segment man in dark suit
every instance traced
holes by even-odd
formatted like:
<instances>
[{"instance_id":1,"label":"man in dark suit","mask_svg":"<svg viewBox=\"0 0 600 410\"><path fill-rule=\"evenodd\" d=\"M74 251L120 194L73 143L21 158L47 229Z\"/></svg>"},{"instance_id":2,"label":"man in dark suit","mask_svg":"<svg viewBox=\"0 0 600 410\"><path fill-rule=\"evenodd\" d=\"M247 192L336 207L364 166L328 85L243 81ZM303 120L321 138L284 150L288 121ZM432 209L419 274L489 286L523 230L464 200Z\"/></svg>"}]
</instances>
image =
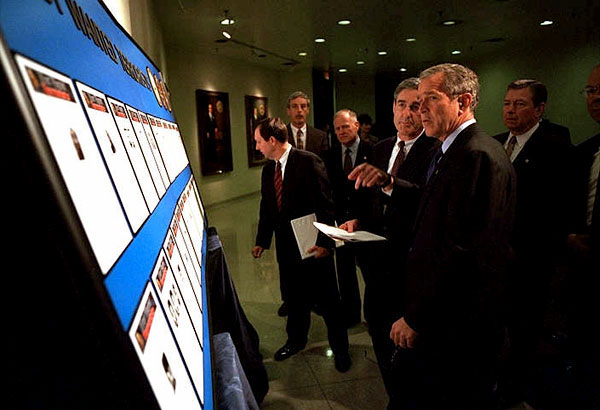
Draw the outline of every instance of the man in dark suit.
<instances>
[{"instance_id":1,"label":"man in dark suit","mask_svg":"<svg viewBox=\"0 0 600 410\"><path fill-rule=\"evenodd\" d=\"M421 72L418 90L421 118L427 135L434 135L443 143L431 162L424 187L392 176L374 166L366 164L355 168L348 178L356 180L356 187L394 184L392 197L409 195L416 191L422 191L414 226L414 232L406 263L405 302L403 317L392 325L390 336L395 343L413 358L403 363L403 398L416 408L495 409L496 358L503 341L501 302L502 277L509 248L510 229L513 223L516 178L512 167L501 145L484 133L475 121L474 110L478 103L479 85L477 76L472 70L457 64L441 64Z\"/></svg>"},{"instance_id":2,"label":"man in dark suit","mask_svg":"<svg viewBox=\"0 0 600 410\"><path fill-rule=\"evenodd\" d=\"M418 205L418 195L410 200L402 198L398 201L391 201L391 191L378 188L369 190L361 190L369 193L366 206L361 206L358 220L349 220L340 226L350 231L360 228L385 236L388 241L360 244L359 263L365 282L365 314L374 350L387 393L390 398L390 408L394 408L394 403L402 391L395 381L391 361L395 346L389 335L392 324L402 316L402 291L404 268L414 218ZM394 124L397 130L396 138L387 138L375 145L372 164L394 176L422 185L433 154L440 143L436 138L426 137L418 110L417 90L420 79L412 77L404 80L395 88L393 103Z\"/></svg>"},{"instance_id":3,"label":"man in dark suit","mask_svg":"<svg viewBox=\"0 0 600 410\"><path fill-rule=\"evenodd\" d=\"M281 276L286 278L290 285L287 302L289 310L286 328L288 338L284 346L275 353L275 361L285 360L303 349L306 345L310 323L311 306L317 302L321 308L328 332L329 343L335 356L335 366L338 371L345 372L350 368L351 360L348 351L348 335L340 320L340 307L331 249L333 245L329 238L319 232L316 245L307 250L315 255L302 260L291 224L292 220L315 213L318 221L332 225L334 212L330 186L324 164L320 158L309 152L295 149L289 144L286 126L279 119L267 118L259 124L254 135L256 147L269 161L262 172L260 212L256 244L252 251L253 256L257 258L270 246L272 236L275 232L277 258Z\"/></svg>"},{"instance_id":4,"label":"man in dark suit","mask_svg":"<svg viewBox=\"0 0 600 410\"><path fill-rule=\"evenodd\" d=\"M503 144L517 174L517 200L515 222L511 243L514 254L509 266L507 280L508 336L510 344L507 361L500 382L501 393L508 407L526 399L532 404L533 397L524 397L537 381L534 375L536 359L536 348L544 339L545 332L544 319L558 319L547 316L551 281L556 276L557 268L565 253L567 218L568 179L571 149L570 136L564 127L541 120L547 100L547 91L544 84L535 80L518 80L509 84L503 102L503 120L509 131L493 137Z\"/></svg>"},{"instance_id":5,"label":"man in dark suit","mask_svg":"<svg viewBox=\"0 0 600 410\"><path fill-rule=\"evenodd\" d=\"M314 128L307 125L307 119L310 112L310 100L307 94L301 91L297 91L289 95L286 111L291 123L287 123L288 142L295 148L312 152L319 156L324 161L326 161L329 147L329 141L325 132ZM288 312L287 304L288 284L285 278L280 278L280 285L281 297L283 302L278 311L278 316L286 316Z\"/></svg>"},{"instance_id":6,"label":"man in dark suit","mask_svg":"<svg viewBox=\"0 0 600 410\"><path fill-rule=\"evenodd\" d=\"M298 91L293 93L289 96L286 110L291 122L287 125L288 133L288 141L293 147L306 150L314 153L324 160L326 160L329 143L325 132L307 125L307 120L310 110L310 99L306 93Z\"/></svg>"},{"instance_id":7,"label":"man in dark suit","mask_svg":"<svg viewBox=\"0 0 600 410\"><path fill-rule=\"evenodd\" d=\"M600 378L600 331L597 323L600 304L597 292L600 286L600 278L598 274L600 270L600 188L598 184L600 165L600 132L577 146L575 150L571 185L573 189L568 240L569 254L569 312L568 317L571 351L570 357L574 358L577 379L576 383L582 393L578 398L582 404L581 408L597 408L600 401L597 382ZM585 89L588 111L592 119L600 125L600 64L592 69Z\"/></svg>"},{"instance_id":8,"label":"man in dark suit","mask_svg":"<svg viewBox=\"0 0 600 410\"><path fill-rule=\"evenodd\" d=\"M370 207L368 201L365 197L368 192L355 190L352 182L348 180L347 176L356 165L371 161L373 148L371 143L361 140L358 136L359 125L356 114L352 110L345 109L337 112L334 116L333 122L335 133L340 144L336 144L329 152L327 168L332 187L336 222L340 224L352 219L358 218L360 213L364 212L360 207ZM356 269L356 256L357 247L352 244L348 243L336 249L335 253L339 287L342 305L343 319L347 327L351 327L361 322L361 300Z\"/></svg>"}]
</instances>

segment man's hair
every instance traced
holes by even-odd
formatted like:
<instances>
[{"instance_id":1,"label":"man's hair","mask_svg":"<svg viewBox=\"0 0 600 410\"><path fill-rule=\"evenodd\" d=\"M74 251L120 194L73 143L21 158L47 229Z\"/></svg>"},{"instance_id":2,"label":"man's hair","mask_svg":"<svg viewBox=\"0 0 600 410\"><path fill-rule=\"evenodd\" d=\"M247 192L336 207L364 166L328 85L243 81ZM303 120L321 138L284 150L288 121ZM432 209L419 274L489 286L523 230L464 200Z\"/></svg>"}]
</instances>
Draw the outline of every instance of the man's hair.
<instances>
[{"instance_id":1,"label":"man's hair","mask_svg":"<svg viewBox=\"0 0 600 410\"><path fill-rule=\"evenodd\" d=\"M265 141L269 141L270 137L274 137L278 141L282 143L286 142L288 139L288 133L287 128L284 122L282 122L280 118L277 117L275 118L268 117L258 123L257 127L261 136Z\"/></svg>"},{"instance_id":2,"label":"man's hair","mask_svg":"<svg viewBox=\"0 0 600 410\"><path fill-rule=\"evenodd\" d=\"M306 99L307 103L307 104L310 108L310 100L307 94L301 91L296 91L289 95L288 98L287 106L289 109L290 105L290 102L295 99L297 98L301 98Z\"/></svg>"},{"instance_id":3,"label":"man's hair","mask_svg":"<svg viewBox=\"0 0 600 410\"><path fill-rule=\"evenodd\" d=\"M444 63L428 68L420 73L419 78L421 80L439 73L444 73L443 83L440 90L453 99L464 93L470 93L473 97L470 107L474 112L479 102L479 83L477 74L472 70L462 65L450 63Z\"/></svg>"},{"instance_id":4,"label":"man's hair","mask_svg":"<svg viewBox=\"0 0 600 410\"><path fill-rule=\"evenodd\" d=\"M532 100L535 107L537 107L541 104L547 102L548 93L545 85L539 81L531 79L522 79L511 82L507 87L507 90L515 89L519 89L530 88L532 95Z\"/></svg>"},{"instance_id":5,"label":"man's hair","mask_svg":"<svg viewBox=\"0 0 600 410\"><path fill-rule=\"evenodd\" d=\"M399 93L406 89L412 89L417 90L420 83L420 79L416 77L411 77L406 79L399 83L394 92L394 100L395 102Z\"/></svg>"},{"instance_id":6,"label":"man's hair","mask_svg":"<svg viewBox=\"0 0 600 410\"><path fill-rule=\"evenodd\" d=\"M358 120L357 115L355 112L349 109L341 109L334 114L334 120L339 116L344 115L348 115L352 120L361 122Z\"/></svg>"}]
</instances>

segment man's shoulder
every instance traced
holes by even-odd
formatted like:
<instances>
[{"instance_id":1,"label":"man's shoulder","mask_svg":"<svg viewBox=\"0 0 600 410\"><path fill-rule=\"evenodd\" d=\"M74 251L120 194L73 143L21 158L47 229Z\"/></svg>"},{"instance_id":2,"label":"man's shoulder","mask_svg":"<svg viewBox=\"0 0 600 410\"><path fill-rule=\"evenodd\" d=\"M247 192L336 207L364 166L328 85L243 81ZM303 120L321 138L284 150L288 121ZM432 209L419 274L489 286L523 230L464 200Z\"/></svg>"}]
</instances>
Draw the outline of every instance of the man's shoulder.
<instances>
[{"instance_id":1,"label":"man's shoulder","mask_svg":"<svg viewBox=\"0 0 600 410\"><path fill-rule=\"evenodd\" d=\"M307 125L307 134L308 134L316 136L320 138L326 138L327 136L326 132L321 130Z\"/></svg>"},{"instance_id":2,"label":"man's shoulder","mask_svg":"<svg viewBox=\"0 0 600 410\"><path fill-rule=\"evenodd\" d=\"M591 137L580 143L576 146L576 151L580 153L595 153L598 149L600 146L600 133Z\"/></svg>"},{"instance_id":3,"label":"man's shoulder","mask_svg":"<svg viewBox=\"0 0 600 410\"><path fill-rule=\"evenodd\" d=\"M509 134L509 131L505 131L505 132L500 133L492 136L492 138L503 143L505 142Z\"/></svg>"}]
</instances>

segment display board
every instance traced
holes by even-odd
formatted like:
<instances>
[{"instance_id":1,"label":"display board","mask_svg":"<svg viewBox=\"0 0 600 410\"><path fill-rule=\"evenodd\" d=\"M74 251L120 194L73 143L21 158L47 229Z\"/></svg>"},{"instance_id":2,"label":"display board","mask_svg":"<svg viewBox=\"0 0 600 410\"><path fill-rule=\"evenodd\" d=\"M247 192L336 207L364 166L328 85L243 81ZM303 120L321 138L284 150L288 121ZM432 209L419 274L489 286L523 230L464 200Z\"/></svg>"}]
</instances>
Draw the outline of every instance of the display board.
<instances>
[{"instance_id":1,"label":"display board","mask_svg":"<svg viewBox=\"0 0 600 410\"><path fill-rule=\"evenodd\" d=\"M72 242L84 241L96 268L80 275L96 275L103 287L99 295L108 299L107 315L114 315L138 362L131 364L142 368L160 409L213 409L209 315L206 308L206 220L201 198L172 108L168 89L158 68L114 19L102 2L94 0L1 0L0 5L0 27L4 70L15 95L26 100L19 114L33 119L39 132L32 132L31 139L40 138L48 150L38 154L48 160L47 174L61 181L61 189L55 189L56 200L68 204L79 223L83 235L72 234Z\"/></svg>"}]
</instances>

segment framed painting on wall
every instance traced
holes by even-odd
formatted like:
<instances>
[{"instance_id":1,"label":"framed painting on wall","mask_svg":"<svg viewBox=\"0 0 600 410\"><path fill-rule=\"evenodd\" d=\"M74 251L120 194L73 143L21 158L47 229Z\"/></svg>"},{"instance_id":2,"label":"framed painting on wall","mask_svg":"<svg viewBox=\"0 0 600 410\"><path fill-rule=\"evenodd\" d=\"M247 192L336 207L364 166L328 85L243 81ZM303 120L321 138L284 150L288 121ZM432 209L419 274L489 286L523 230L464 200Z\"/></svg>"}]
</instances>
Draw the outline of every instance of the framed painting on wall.
<instances>
[{"instance_id":1,"label":"framed painting on wall","mask_svg":"<svg viewBox=\"0 0 600 410\"><path fill-rule=\"evenodd\" d=\"M203 175L210 175L219 174L233 170L230 123L230 117L228 97L228 93L202 90L196 90L196 106L197 114L201 169Z\"/></svg>"},{"instance_id":2,"label":"framed painting on wall","mask_svg":"<svg viewBox=\"0 0 600 410\"><path fill-rule=\"evenodd\" d=\"M262 165L267 161L260 151L256 150L256 145L254 139L254 131L257 124L263 119L268 117L268 97L259 97L245 95L245 102L246 124L248 162L248 166L251 167Z\"/></svg>"}]
</instances>

